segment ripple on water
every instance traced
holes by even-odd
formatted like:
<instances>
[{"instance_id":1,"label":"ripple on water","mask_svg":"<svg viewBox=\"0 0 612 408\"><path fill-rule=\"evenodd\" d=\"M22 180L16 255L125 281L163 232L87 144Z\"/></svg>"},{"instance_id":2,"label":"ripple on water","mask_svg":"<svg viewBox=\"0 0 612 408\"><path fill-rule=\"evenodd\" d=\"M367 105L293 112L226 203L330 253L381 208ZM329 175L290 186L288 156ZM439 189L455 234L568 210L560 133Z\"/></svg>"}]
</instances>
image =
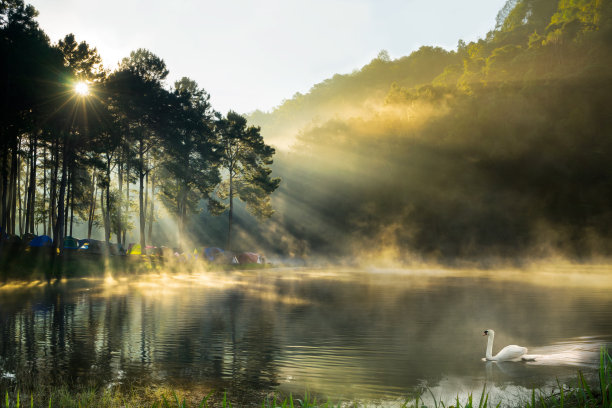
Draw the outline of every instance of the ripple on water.
<instances>
[{"instance_id":1,"label":"ripple on water","mask_svg":"<svg viewBox=\"0 0 612 408\"><path fill-rule=\"evenodd\" d=\"M275 271L144 277L138 281L70 281L66 284L3 289L0 298L0 372L18 379L23 371L34 364L45 378L69 376L72 372L116 382L137 379L182 382L192 384L221 380L240 389L256 384L302 395L305 390L335 401L344 398L362 402L366 406L390 406L426 386L438 397L453 402L457 395L465 399L470 392L479 397L485 382L492 398L530 395L531 389L552 386L556 378L575 378L577 368L596 368L601 345L612 343L609 337L575 337L587 334L612 334L612 300L609 285L601 289L601 278L575 280L580 284L570 287L567 279L550 279L551 271L540 278L522 273L509 274L473 273L463 276L461 271L385 271L350 273L339 270ZM497 330L496 350L507 344L521 344L540 357L531 363L482 363L485 346L480 330L489 327Z\"/></svg>"},{"instance_id":2,"label":"ripple on water","mask_svg":"<svg viewBox=\"0 0 612 408\"><path fill-rule=\"evenodd\" d=\"M535 355L535 361L531 361L527 363L528 365L539 366L547 365L552 366L590 367L595 368L599 366L600 353L601 347L606 347L612 344L612 339L602 336L585 336L553 344L548 346L536 347L530 348L529 355Z\"/></svg>"}]
</instances>

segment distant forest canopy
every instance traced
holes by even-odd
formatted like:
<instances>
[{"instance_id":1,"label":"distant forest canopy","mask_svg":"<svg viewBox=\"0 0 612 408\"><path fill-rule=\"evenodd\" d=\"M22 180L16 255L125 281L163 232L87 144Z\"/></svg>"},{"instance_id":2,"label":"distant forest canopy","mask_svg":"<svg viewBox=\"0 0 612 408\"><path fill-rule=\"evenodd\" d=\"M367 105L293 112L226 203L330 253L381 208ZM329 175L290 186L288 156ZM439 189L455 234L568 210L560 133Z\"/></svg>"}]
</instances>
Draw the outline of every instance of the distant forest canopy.
<instances>
[{"instance_id":1,"label":"distant forest canopy","mask_svg":"<svg viewBox=\"0 0 612 408\"><path fill-rule=\"evenodd\" d=\"M275 150L265 144L258 128L248 125L244 117L231 111L224 116L214 110L209 101L209 95L192 80L184 77L169 88L164 81L168 73L164 60L144 48L134 51L112 72L105 69L96 48L68 34L56 44L51 43L36 21L37 11L22 0L0 0L0 252L4 255L35 235L51 235L54 249L63 249L64 237L74 235L73 226L86 225L77 238L89 238L96 229L103 231L104 239L126 249L128 234L143 248L152 244L191 249L200 242L190 240L188 226L193 216L206 207L211 214L229 213L229 220L222 237L208 245L231 248L230 238L234 199L242 200L251 214L263 220L273 214L269 195L279 186L280 179L272 177L270 167ZM162 204L173 219L173 225L164 227L170 233L155 240L153 230L158 220L158 209Z\"/></svg>"},{"instance_id":2,"label":"distant forest canopy","mask_svg":"<svg viewBox=\"0 0 612 408\"><path fill-rule=\"evenodd\" d=\"M385 51L360 70L323 81L304 94L295 95L270 112L256 111L249 116L250 122L261 127L265 139L281 149L273 169L283 176L283 184L273 201L278 210L271 228L262 234L243 222L243 234L274 249L299 257L334 255L371 259L452 261L459 259L491 261L550 257L558 255L575 259L609 256L612 248L612 36L612 2L605 0L509 0L498 15L495 29L476 42L459 41L455 52L426 46L406 57L391 60Z\"/></svg>"}]
</instances>

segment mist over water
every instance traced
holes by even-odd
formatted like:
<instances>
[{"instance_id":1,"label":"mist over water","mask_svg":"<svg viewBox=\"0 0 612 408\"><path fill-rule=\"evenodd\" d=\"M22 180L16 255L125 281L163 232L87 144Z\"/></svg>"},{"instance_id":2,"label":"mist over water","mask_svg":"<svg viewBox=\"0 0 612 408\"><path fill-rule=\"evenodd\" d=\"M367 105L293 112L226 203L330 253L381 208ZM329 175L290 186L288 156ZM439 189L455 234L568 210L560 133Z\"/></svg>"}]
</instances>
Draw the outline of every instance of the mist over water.
<instances>
[{"instance_id":1,"label":"mist over water","mask_svg":"<svg viewBox=\"0 0 612 408\"><path fill-rule=\"evenodd\" d=\"M73 280L51 284L6 285L0 288L0 381L26 383L34 379L40 383L106 386L119 383L166 384L194 390L209 387L237 392L253 389L265 391L274 389L300 396L304 391L335 400L355 400L370 404L403 400L428 387L440 398L465 397L469 391L479 395L485 382L493 397L515 398L554 384L557 377L563 382L575 378L577 368L588 373L596 369L600 346L612 343L612 280L607 267L564 266L540 267L538 271L464 271L437 269L406 270L322 269L277 270L148 275L138 279L115 278ZM532 363L483 363L486 341L481 331L490 327L496 331L494 354L509 343L529 347L529 353L542 356Z\"/></svg>"}]
</instances>

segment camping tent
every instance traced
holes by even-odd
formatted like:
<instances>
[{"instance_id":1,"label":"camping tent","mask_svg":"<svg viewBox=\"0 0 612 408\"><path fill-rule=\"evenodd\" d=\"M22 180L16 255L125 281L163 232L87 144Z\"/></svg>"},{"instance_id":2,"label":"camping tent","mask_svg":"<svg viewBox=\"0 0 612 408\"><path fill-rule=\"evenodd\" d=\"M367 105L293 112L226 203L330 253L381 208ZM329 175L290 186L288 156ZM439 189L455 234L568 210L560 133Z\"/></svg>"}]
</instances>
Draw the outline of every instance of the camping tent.
<instances>
[{"instance_id":1,"label":"camping tent","mask_svg":"<svg viewBox=\"0 0 612 408\"><path fill-rule=\"evenodd\" d=\"M88 254L100 254L102 253L102 249L99 241L91 239L87 239L83 240L80 240L79 243L78 252L83 254L87 253Z\"/></svg>"},{"instance_id":2,"label":"camping tent","mask_svg":"<svg viewBox=\"0 0 612 408\"><path fill-rule=\"evenodd\" d=\"M142 253L140 244L130 244L128 251L128 254L131 255L141 255Z\"/></svg>"},{"instance_id":3,"label":"camping tent","mask_svg":"<svg viewBox=\"0 0 612 408\"><path fill-rule=\"evenodd\" d=\"M219 248L215 247L208 247L204 249L204 253L205 257L208 261L212 262L219 258L223 256L223 250Z\"/></svg>"},{"instance_id":4,"label":"camping tent","mask_svg":"<svg viewBox=\"0 0 612 408\"><path fill-rule=\"evenodd\" d=\"M119 255L118 247L114 244L108 244L104 241L89 239L85 240L79 240L79 245L78 252L82 254L99 255Z\"/></svg>"},{"instance_id":5,"label":"camping tent","mask_svg":"<svg viewBox=\"0 0 612 408\"><path fill-rule=\"evenodd\" d=\"M36 237L37 236L31 233L26 233L22 235L22 242L27 245L30 241Z\"/></svg>"},{"instance_id":6,"label":"camping tent","mask_svg":"<svg viewBox=\"0 0 612 408\"><path fill-rule=\"evenodd\" d=\"M51 247L53 242L51 238L49 236L45 235L41 235L34 238L29 242L29 246L32 247L36 248L41 247Z\"/></svg>"},{"instance_id":7,"label":"camping tent","mask_svg":"<svg viewBox=\"0 0 612 408\"><path fill-rule=\"evenodd\" d=\"M246 252L239 254L237 257L239 264L260 263L262 263L259 254L251 252Z\"/></svg>"},{"instance_id":8,"label":"camping tent","mask_svg":"<svg viewBox=\"0 0 612 408\"><path fill-rule=\"evenodd\" d=\"M79 247L79 241L71 236L68 236L64 238L64 244L63 248L66 249L73 250L77 250Z\"/></svg>"}]
</instances>

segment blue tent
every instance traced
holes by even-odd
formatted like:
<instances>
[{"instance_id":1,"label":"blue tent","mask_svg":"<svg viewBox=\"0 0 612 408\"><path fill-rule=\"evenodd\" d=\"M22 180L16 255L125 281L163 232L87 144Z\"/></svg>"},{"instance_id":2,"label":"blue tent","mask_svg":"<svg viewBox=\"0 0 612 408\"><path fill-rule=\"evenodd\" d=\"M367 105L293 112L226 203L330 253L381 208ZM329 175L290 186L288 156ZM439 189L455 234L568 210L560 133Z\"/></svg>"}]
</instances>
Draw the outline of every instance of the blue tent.
<instances>
[{"instance_id":1,"label":"blue tent","mask_svg":"<svg viewBox=\"0 0 612 408\"><path fill-rule=\"evenodd\" d=\"M222 249L214 247L208 247L204 249L204 251L205 257L211 262L215 260L219 255L219 254L223 254L224 251Z\"/></svg>"},{"instance_id":2,"label":"blue tent","mask_svg":"<svg viewBox=\"0 0 612 408\"><path fill-rule=\"evenodd\" d=\"M34 238L29 242L29 246L32 247L48 247L52 246L53 241L52 240L49 236L45 235L41 235Z\"/></svg>"}]
</instances>

